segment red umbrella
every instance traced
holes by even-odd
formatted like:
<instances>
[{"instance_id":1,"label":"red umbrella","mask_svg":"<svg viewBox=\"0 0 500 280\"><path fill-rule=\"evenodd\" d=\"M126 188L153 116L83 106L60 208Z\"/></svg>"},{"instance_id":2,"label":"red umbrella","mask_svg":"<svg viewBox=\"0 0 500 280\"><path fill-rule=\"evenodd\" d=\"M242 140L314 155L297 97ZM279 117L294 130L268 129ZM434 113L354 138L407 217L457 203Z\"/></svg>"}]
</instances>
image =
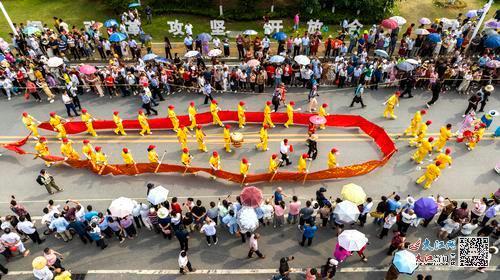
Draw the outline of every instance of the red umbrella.
<instances>
[{"instance_id":1,"label":"red umbrella","mask_svg":"<svg viewBox=\"0 0 500 280\"><path fill-rule=\"evenodd\" d=\"M248 186L250 187L245 187L242 191L240 195L240 198L242 205L252 207L254 208L259 207L262 202L263 198L263 195L261 190L256 187L252 186Z\"/></svg>"},{"instance_id":2,"label":"red umbrella","mask_svg":"<svg viewBox=\"0 0 500 280\"><path fill-rule=\"evenodd\" d=\"M309 117L309 121L313 124L318 125L325 124L327 121L325 117L317 115L316 115Z\"/></svg>"},{"instance_id":3,"label":"red umbrella","mask_svg":"<svg viewBox=\"0 0 500 280\"><path fill-rule=\"evenodd\" d=\"M399 26L396 20L390 19L386 19L382 21L381 24L384 28L391 29L395 29Z\"/></svg>"}]
</instances>

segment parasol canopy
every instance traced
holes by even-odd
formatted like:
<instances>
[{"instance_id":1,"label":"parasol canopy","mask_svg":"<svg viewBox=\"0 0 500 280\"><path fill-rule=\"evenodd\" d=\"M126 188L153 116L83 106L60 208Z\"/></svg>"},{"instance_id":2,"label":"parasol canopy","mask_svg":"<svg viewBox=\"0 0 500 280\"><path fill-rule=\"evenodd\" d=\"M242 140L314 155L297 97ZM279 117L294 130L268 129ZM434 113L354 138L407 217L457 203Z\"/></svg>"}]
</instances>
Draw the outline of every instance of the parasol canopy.
<instances>
[{"instance_id":1,"label":"parasol canopy","mask_svg":"<svg viewBox=\"0 0 500 280\"><path fill-rule=\"evenodd\" d=\"M127 35L124 34L119 32L115 32L109 36L109 41L112 42L119 42L123 41L127 39Z\"/></svg>"},{"instance_id":2,"label":"parasol canopy","mask_svg":"<svg viewBox=\"0 0 500 280\"><path fill-rule=\"evenodd\" d=\"M257 35L258 33L258 32L254 30L246 30L241 34L246 35L250 35L248 36Z\"/></svg>"},{"instance_id":3,"label":"parasol canopy","mask_svg":"<svg viewBox=\"0 0 500 280\"><path fill-rule=\"evenodd\" d=\"M286 59L283 56L279 55L273 55L269 60L269 62L274 63L281 63Z\"/></svg>"},{"instance_id":4,"label":"parasol canopy","mask_svg":"<svg viewBox=\"0 0 500 280\"><path fill-rule=\"evenodd\" d=\"M317 125L321 125L326 123L327 121L325 117L317 115L314 115L310 117L309 120L312 124Z\"/></svg>"},{"instance_id":5,"label":"parasol canopy","mask_svg":"<svg viewBox=\"0 0 500 280\"><path fill-rule=\"evenodd\" d=\"M136 204L132 199L124 197L119 197L111 202L111 204L108 209L111 213L112 216L119 217L119 218L127 216L131 214Z\"/></svg>"},{"instance_id":6,"label":"parasol canopy","mask_svg":"<svg viewBox=\"0 0 500 280\"><path fill-rule=\"evenodd\" d=\"M184 56L187 58L198 56L200 53L197 51L194 50L187 52Z\"/></svg>"},{"instance_id":7,"label":"parasol canopy","mask_svg":"<svg viewBox=\"0 0 500 280\"><path fill-rule=\"evenodd\" d=\"M298 64L302 65L306 65L310 64L310 60L307 56L303 55L296 55L294 59Z\"/></svg>"},{"instance_id":8,"label":"parasol canopy","mask_svg":"<svg viewBox=\"0 0 500 280\"><path fill-rule=\"evenodd\" d=\"M395 253L392 263L398 271L399 273L406 274L410 275L413 274L418 267L417 260L415 254L414 254L407 250L403 250Z\"/></svg>"},{"instance_id":9,"label":"parasol canopy","mask_svg":"<svg viewBox=\"0 0 500 280\"><path fill-rule=\"evenodd\" d=\"M150 190L148 196L147 194L147 199L151 204L156 205L166 201L168 197L169 191L162 186L156 186Z\"/></svg>"},{"instance_id":10,"label":"parasol canopy","mask_svg":"<svg viewBox=\"0 0 500 280\"><path fill-rule=\"evenodd\" d=\"M431 20L429 18L423 17L419 19L419 23L426 25L431 24Z\"/></svg>"},{"instance_id":11,"label":"parasol canopy","mask_svg":"<svg viewBox=\"0 0 500 280\"><path fill-rule=\"evenodd\" d=\"M53 68L61 66L64 62L62 58L54 56L48 59L47 64L48 66Z\"/></svg>"},{"instance_id":12,"label":"parasol canopy","mask_svg":"<svg viewBox=\"0 0 500 280\"><path fill-rule=\"evenodd\" d=\"M252 59L248 61L247 64L250 67L255 67L260 65L260 61L259 61L255 59Z\"/></svg>"},{"instance_id":13,"label":"parasol canopy","mask_svg":"<svg viewBox=\"0 0 500 280\"><path fill-rule=\"evenodd\" d=\"M95 73L97 70L94 66L90 65L83 65L79 67L79 72L84 73L82 74L89 75Z\"/></svg>"},{"instance_id":14,"label":"parasol canopy","mask_svg":"<svg viewBox=\"0 0 500 280\"><path fill-rule=\"evenodd\" d=\"M357 230L344 230L338 237L338 241L340 246L348 251L358 251L362 249L368 242L368 240L366 236L362 233Z\"/></svg>"},{"instance_id":15,"label":"parasol canopy","mask_svg":"<svg viewBox=\"0 0 500 280\"><path fill-rule=\"evenodd\" d=\"M379 56L382 57L387 58L389 57L388 53L384 50L380 49L378 49L374 51L374 54Z\"/></svg>"},{"instance_id":16,"label":"parasol canopy","mask_svg":"<svg viewBox=\"0 0 500 280\"><path fill-rule=\"evenodd\" d=\"M396 29L399 25L397 21L389 18L390 19L385 19L381 22L381 26L388 29Z\"/></svg>"},{"instance_id":17,"label":"parasol canopy","mask_svg":"<svg viewBox=\"0 0 500 280\"><path fill-rule=\"evenodd\" d=\"M355 223L358 219L360 213L358 209L357 205L350 201L345 200L345 201L340 202L335 208L334 212L335 220L343 224L351 224Z\"/></svg>"},{"instance_id":18,"label":"parasol canopy","mask_svg":"<svg viewBox=\"0 0 500 280\"><path fill-rule=\"evenodd\" d=\"M438 206L434 199L429 197L422 197L415 202L414 207L413 209L418 218L431 219L438 211Z\"/></svg>"},{"instance_id":19,"label":"parasol canopy","mask_svg":"<svg viewBox=\"0 0 500 280\"><path fill-rule=\"evenodd\" d=\"M399 24L397 25L401 26L407 23L406 19L400 16L394 16L390 17L390 19L394 20Z\"/></svg>"},{"instance_id":20,"label":"parasol canopy","mask_svg":"<svg viewBox=\"0 0 500 280\"><path fill-rule=\"evenodd\" d=\"M208 54L209 57L216 57L221 55L222 53L223 52L219 49L213 49L209 51Z\"/></svg>"},{"instance_id":21,"label":"parasol canopy","mask_svg":"<svg viewBox=\"0 0 500 280\"><path fill-rule=\"evenodd\" d=\"M109 19L104 22L104 26L108 28L113 26L117 26L119 25L117 20L113 19Z\"/></svg>"},{"instance_id":22,"label":"parasol canopy","mask_svg":"<svg viewBox=\"0 0 500 280\"><path fill-rule=\"evenodd\" d=\"M242 191L240 195L240 198L242 205L255 208L260 206L262 202L263 198L263 196L262 192L259 188L252 186L248 186L250 187L245 187Z\"/></svg>"},{"instance_id":23,"label":"parasol canopy","mask_svg":"<svg viewBox=\"0 0 500 280\"><path fill-rule=\"evenodd\" d=\"M357 205L363 204L366 200L366 194L362 188L362 187L353 183L349 183L349 184L343 186L341 192L342 199L345 200L352 202Z\"/></svg>"}]
</instances>

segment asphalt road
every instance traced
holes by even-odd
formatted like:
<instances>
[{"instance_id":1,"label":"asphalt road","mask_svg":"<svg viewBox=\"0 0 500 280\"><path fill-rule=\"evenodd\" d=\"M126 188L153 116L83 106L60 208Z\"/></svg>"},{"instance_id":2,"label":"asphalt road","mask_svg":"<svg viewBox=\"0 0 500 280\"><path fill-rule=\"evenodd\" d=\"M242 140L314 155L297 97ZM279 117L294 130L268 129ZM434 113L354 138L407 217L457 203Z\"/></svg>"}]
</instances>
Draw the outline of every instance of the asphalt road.
<instances>
[{"instance_id":1,"label":"asphalt road","mask_svg":"<svg viewBox=\"0 0 500 280\"><path fill-rule=\"evenodd\" d=\"M100 177L85 170L75 170L62 166L52 167L50 171L65 191L49 197L44 189L34 181L43 163L28 156L20 156L6 151L0 159L0 169L3 173L3 186L0 190L2 216L9 212L8 203L12 193L36 216L41 215L41 211L50 197L62 205L67 198L80 200L84 205L92 204L95 209L105 210L113 198L124 196L140 200L145 198L145 183L150 182L161 184L169 189L172 196L201 198L205 203L230 194L239 194L239 184L208 180L207 176L153 175ZM494 192L499 186L499 178L492 168L499 160L499 142L488 135L474 151L468 152L463 144L450 142L454 160L453 167L444 171L440 179L427 191L413 182L421 173L409 159L413 151L403 139L394 140L399 150L386 166L360 177L319 182L258 184L265 194L271 194L276 187L282 186L288 195L297 195L303 200L313 197L316 189L322 186L327 187L329 196L338 197L342 185L352 182L364 187L367 194L375 199L395 191L404 196L410 194L416 197L440 194L461 200L467 200ZM174 240L168 241L142 230L138 239L120 244L111 240L112 246L102 252L93 246L84 247L78 239L66 244L52 238L46 243L65 255L65 265L74 272L101 271L95 274L87 274L86 279L102 279L111 275L112 279L175 279L174 275L136 274L137 270L175 270L177 266L178 243ZM215 247L208 248L199 234L192 238L190 251L192 264L198 269L276 269L281 256L293 255L297 258L290 267L303 268L322 265L331 253L336 241L334 230L321 228L311 248L298 247L296 227L287 227L281 231L267 228L260 230L262 234L261 249L268 257L265 261L245 259L247 245L240 245L239 239L228 237L223 229L220 243ZM384 127L390 135L398 135L406 128L413 113L421 109L430 96L430 92L417 92L414 99L402 99L397 112L398 120L386 120L382 118L383 104L393 90L367 91L365 98L366 108L348 108L353 90L334 91L329 88L321 88L319 102L329 103L329 113L358 114ZM292 159L295 163L286 169L295 170L297 157L305 151L306 127L278 128L270 131L270 152L256 152L250 142L229 155L222 151L222 144L218 143L222 129L208 127L206 131L215 142L208 144L209 150L217 149L222 157L222 165L226 169L236 172L240 158L245 155L252 163L251 172L264 172L270 155L278 152L280 139L289 137L297 149ZM378 148L355 129L336 129L320 132L319 157L312 165L312 170L325 169L327 152L332 146L341 150L338 159L340 165L356 163L377 157ZM121 162L120 152L122 147L129 147L137 162L146 161L146 146L155 143L160 151L166 147L168 162L179 163L180 148L171 131L161 131L142 138L132 132L129 136L118 139L108 132L96 140L110 156L110 162ZM25 102L20 97L8 102L4 99L0 105L3 119L0 123L0 141L4 143L28 134L21 122L21 112L26 111L40 120L47 120L49 111L55 111L63 117L67 114L60 100L52 104ZM458 124L467 105L466 96L445 92L424 118L434 121L428 132L436 134L445 123ZM85 95L80 98L83 106L98 119L110 119L113 110L119 110L123 119L135 118L141 100L137 97L108 99ZM361 263L355 254L341 267L349 268L366 267L384 270L391 260L383 254L389 240L380 241L375 237L378 228L370 224L363 230L370 239L371 245L367 251L368 263ZM271 94L269 88L265 94L227 93L216 97L221 108L235 110L238 100L246 101L248 111L260 111ZM186 114L188 101L195 101L199 112L208 111L208 105L201 105L203 97L193 93L178 93L168 97L158 108L161 115L165 116L167 104L175 104L177 115ZM467 279L473 277L480 279L498 279L499 273L495 271L484 275L460 271L434 272L437 279ZM383 272L349 272L339 273L339 279L382 279ZM242 273L239 275L209 275L207 279L267 279L268 274ZM7 265L11 271L30 271L32 256L24 259L17 259ZM304 90L292 89L286 99L296 101L298 107L306 108L307 96ZM418 235L411 235L414 240L418 237L434 237L438 228L433 226L426 230L418 229ZM248 142L256 141L257 126L248 125L243 131L248 137ZM207 165L209 155L194 151L194 164ZM498 94L492 94L486 109L500 109L500 100ZM59 143L49 138L51 153L59 154ZM34 255L39 255L42 248L28 244ZM31 279L22 273L6 279ZM87 136L79 135L71 138L77 143ZM184 279L200 279L205 275L190 275ZM123 270L133 270L133 274L119 273ZM189 143L192 150L196 148L196 143ZM494 265L498 265L498 258L493 258ZM32 142L25 149L32 150ZM43 130L42 134L55 135ZM82 146L75 144L79 152Z\"/></svg>"}]
</instances>

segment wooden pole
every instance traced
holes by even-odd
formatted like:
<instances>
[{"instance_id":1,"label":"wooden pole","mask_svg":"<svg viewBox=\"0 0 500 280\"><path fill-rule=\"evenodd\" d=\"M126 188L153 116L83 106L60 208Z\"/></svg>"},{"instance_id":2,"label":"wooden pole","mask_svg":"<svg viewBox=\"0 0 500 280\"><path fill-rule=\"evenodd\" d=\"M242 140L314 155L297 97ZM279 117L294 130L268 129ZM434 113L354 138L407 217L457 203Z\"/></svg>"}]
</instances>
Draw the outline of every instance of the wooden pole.
<instances>
[{"instance_id":1,"label":"wooden pole","mask_svg":"<svg viewBox=\"0 0 500 280\"><path fill-rule=\"evenodd\" d=\"M160 167L165 156L167 151L165 150L154 172L155 173L157 173Z\"/></svg>"},{"instance_id":2,"label":"wooden pole","mask_svg":"<svg viewBox=\"0 0 500 280\"><path fill-rule=\"evenodd\" d=\"M309 164L305 174L304 177L302 184L304 184L306 180L308 174L313 161L312 159Z\"/></svg>"}]
</instances>

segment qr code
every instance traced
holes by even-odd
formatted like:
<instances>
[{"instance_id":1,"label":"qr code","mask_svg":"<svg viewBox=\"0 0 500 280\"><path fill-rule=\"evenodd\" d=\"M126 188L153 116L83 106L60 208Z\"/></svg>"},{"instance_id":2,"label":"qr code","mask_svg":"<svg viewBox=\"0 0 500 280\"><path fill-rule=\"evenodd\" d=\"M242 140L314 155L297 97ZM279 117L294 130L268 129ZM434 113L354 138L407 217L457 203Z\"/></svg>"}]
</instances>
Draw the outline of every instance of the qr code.
<instances>
[{"instance_id":1,"label":"qr code","mask_svg":"<svg viewBox=\"0 0 500 280\"><path fill-rule=\"evenodd\" d=\"M458 237L458 257L457 266L462 267L487 267L489 264L489 260L488 256L489 252L489 237Z\"/></svg>"}]
</instances>

